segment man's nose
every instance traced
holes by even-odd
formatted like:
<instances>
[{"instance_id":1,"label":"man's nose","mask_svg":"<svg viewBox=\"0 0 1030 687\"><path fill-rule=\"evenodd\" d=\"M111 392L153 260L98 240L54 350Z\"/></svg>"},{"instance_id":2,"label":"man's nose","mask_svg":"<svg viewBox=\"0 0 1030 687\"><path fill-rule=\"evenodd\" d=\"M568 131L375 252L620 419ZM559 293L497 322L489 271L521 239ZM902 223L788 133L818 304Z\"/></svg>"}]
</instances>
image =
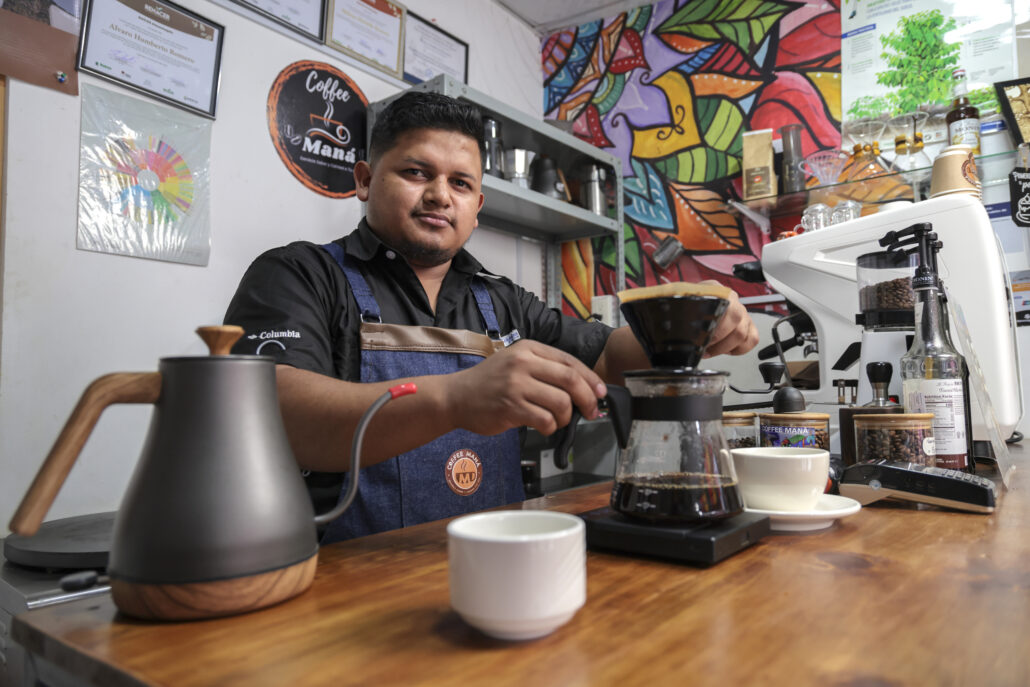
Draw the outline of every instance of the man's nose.
<instances>
[{"instance_id":1,"label":"man's nose","mask_svg":"<svg viewBox=\"0 0 1030 687\"><path fill-rule=\"evenodd\" d=\"M424 200L435 205L443 207L449 207L450 203L450 187L447 178L443 175L438 175L431 179L425 188L424 195Z\"/></svg>"}]
</instances>

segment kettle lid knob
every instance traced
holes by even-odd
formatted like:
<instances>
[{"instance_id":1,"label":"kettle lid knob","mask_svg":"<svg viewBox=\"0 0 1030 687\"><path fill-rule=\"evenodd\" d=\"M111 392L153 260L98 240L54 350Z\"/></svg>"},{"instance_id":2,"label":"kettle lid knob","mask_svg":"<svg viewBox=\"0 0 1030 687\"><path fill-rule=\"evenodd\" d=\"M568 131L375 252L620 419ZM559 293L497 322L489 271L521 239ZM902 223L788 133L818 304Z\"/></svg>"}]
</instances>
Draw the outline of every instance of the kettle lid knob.
<instances>
[{"instance_id":1,"label":"kettle lid knob","mask_svg":"<svg viewBox=\"0 0 1030 687\"><path fill-rule=\"evenodd\" d=\"M234 325L221 325L217 326L204 326L196 328L196 333L202 338L209 348L210 355L215 356L229 355L232 347L235 343L244 333L244 328Z\"/></svg>"}]
</instances>

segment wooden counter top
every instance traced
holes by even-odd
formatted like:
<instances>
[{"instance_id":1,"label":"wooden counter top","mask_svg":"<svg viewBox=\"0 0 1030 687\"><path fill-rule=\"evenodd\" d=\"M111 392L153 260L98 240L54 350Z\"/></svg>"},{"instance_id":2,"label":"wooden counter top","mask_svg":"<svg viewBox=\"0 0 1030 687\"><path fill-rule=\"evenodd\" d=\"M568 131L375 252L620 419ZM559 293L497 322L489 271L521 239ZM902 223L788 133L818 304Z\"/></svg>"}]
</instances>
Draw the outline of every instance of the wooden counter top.
<instances>
[{"instance_id":1,"label":"wooden counter top","mask_svg":"<svg viewBox=\"0 0 1030 687\"><path fill-rule=\"evenodd\" d=\"M278 685L583 685L1030 685L1030 471L1022 466L993 516L873 505L819 533L770 535L749 549L709 569L592 551L588 555L588 602L569 623L546 638L519 644L489 639L467 626L449 607L445 521L437 522L325 547L312 588L299 597L267 610L230 618L177 624L147 624L120 617L108 596L23 613L14 620L13 636L44 663L98 685ZM529 501L520 507L580 512L607 504L610 482Z\"/></svg>"}]
</instances>

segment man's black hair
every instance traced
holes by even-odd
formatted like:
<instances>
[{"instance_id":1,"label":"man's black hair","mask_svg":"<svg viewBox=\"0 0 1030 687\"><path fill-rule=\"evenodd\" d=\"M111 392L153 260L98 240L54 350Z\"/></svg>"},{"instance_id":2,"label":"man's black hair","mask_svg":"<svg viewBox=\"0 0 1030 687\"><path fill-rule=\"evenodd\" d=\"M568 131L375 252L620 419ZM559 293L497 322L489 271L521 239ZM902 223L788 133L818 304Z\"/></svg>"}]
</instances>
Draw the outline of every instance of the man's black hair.
<instances>
[{"instance_id":1,"label":"man's black hair","mask_svg":"<svg viewBox=\"0 0 1030 687\"><path fill-rule=\"evenodd\" d=\"M394 146L399 136L410 130L423 128L453 131L470 137L476 141L480 153L481 169L485 162L484 128L481 113L475 106L441 94L418 91L409 91L394 100L376 117L371 136L369 160L374 161Z\"/></svg>"}]
</instances>

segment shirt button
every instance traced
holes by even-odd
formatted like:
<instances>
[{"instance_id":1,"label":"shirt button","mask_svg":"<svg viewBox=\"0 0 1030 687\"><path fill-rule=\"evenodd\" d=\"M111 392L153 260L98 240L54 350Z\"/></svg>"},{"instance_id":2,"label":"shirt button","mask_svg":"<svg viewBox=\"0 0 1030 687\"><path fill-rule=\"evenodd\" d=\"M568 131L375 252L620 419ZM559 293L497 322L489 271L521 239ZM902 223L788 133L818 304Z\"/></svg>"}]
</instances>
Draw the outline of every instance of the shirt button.
<instances>
[{"instance_id":1,"label":"shirt button","mask_svg":"<svg viewBox=\"0 0 1030 687\"><path fill-rule=\"evenodd\" d=\"M395 259L396 255L396 253L395 252L391 250L387 250L385 254L387 258L391 260Z\"/></svg>"}]
</instances>

